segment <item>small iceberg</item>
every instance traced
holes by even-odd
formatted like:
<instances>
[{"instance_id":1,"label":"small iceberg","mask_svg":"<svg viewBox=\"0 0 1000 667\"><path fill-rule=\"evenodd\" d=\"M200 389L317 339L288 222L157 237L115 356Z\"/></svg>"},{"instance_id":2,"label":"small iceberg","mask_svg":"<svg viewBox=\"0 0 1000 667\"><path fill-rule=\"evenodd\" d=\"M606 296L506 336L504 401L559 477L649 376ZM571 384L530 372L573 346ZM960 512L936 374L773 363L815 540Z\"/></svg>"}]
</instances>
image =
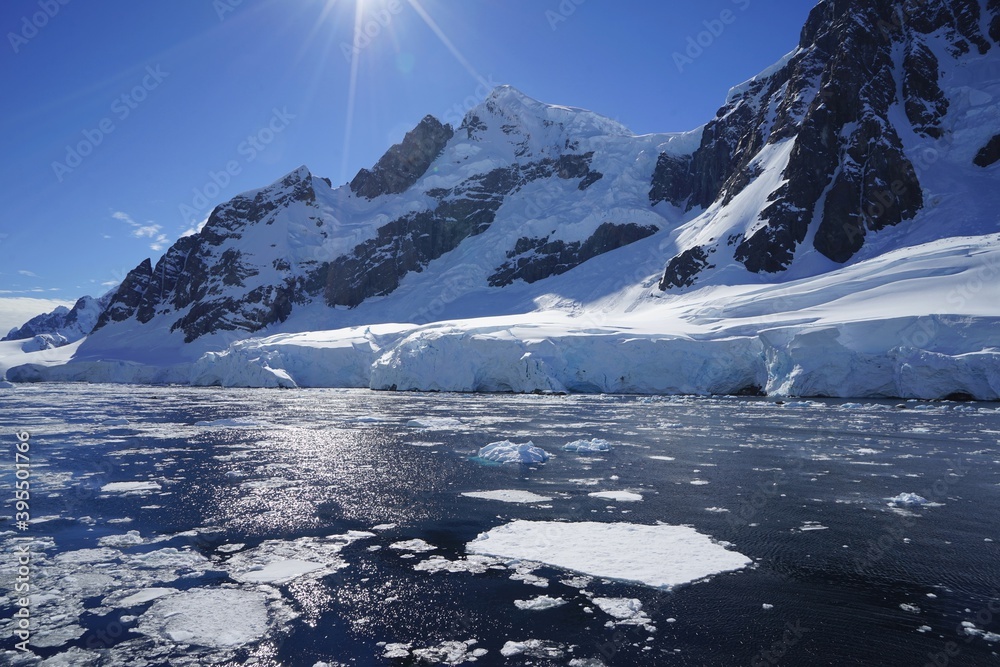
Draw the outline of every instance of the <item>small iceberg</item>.
<instances>
[{"instance_id":1,"label":"small iceberg","mask_svg":"<svg viewBox=\"0 0 1000 667\"><path fill-rule=\"evenodd\" d=\"M579 440L568 443L561 448L565 451L584 454L601 453L609 452L612 448L612 444L606 440L595 438L590 440Z\"/></svg>"},{"instance_id":2,"label":"small iceberg","mask_svg":"<svg viewBox=\"0 0 1000 667\"><path fill-rule=\"evenodd\" d=\"M536 446L530 441L520 445L509 441L501 441L488 444L480 449L478 455L482 459L503 464L529 464L546 462L550 457L550 453Z\"/></svg>"},{"instance_id":3,"label":"small iceberg","mask_svg":"<svg viewBox=\"0 0 1000 667\"><path fill-rule=\"evenodd\" d=\"M928 500L920 495L913 493L902 493L894 497L889 499L889 504L897 506L914 507L926 505L928 504Z\"/></svg>"}]
</instances>

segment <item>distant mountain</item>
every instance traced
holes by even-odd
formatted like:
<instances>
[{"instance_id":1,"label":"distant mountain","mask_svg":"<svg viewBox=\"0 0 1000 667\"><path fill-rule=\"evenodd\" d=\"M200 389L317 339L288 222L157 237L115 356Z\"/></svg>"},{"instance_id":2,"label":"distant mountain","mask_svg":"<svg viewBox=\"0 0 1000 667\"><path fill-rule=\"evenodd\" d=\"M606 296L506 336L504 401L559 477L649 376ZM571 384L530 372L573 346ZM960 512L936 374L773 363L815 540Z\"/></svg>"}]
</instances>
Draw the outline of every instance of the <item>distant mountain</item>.
<instances>
[{"instance_id":1,"label":"distant mountain","mask_svg":"<svg viewBox=\"0 0 1000 667\"><path fill-rule=\"evenodd\" d=\"M73 360L78 364L118 364L108 377L181 378L196 365L199 382L225 381L202 366L237 359L254 366L252 382L296 384L285 355L255 347L263 336L344 329L322 344L356 351L349 382L389 388L506 387L616 391L759 391L837 393L835 381L810 385L791 359L811 345L832 346L851 363L873 363L896 379L873 379L872 395L904 395L912 350L952 356L981 351L995 322L968 319L993 316L990 286L967 276L997 252L1000 139L1000 0L823 0L811 12L796 48L775 65L731 90L713 120L690 132L636 136L619 123L589 111L538 102L509 86L498 87L455 128L428 116L371 167L339 187L301 167L263 189L247 192L215 208L201 232L180 239L154 264L148 259L132 270L110 298ZM576 378L595 351L567 356L569 329L573 340L635 331L687 340L746 339L721 380L671 384L648 378L630 384L630 369L602 368L602 378ZM488 338L473 336L482 323L472 318L488 318L526 349L524 321L553 321L545 364L537 365L537 352L505 352L522 376L496 382L501 364L484 352L465 380L422 380L448 367L419 365L442 349L441 329L415 330L420 325L457 320L452 360ZM930 394L993 395L994 359L989 354L948 362L956 373L974 358L980 383L944 382ZM804 328L894 318L899 326L877 334L886 347L875 350L845 332L815 336ZM57 372L34 368L20 375L38 380ZM298 376L322 384L299 360ZM564 329L565 317L591 325ZM956 316L927 325L920 317ZM931 327L933 334L912 334L914 326Z\"/></svg>"},{"instance_id":2,"label":"distant mountain","mask_svg":"<svg viewBox=\"0 0 1000 667\"><path fill-rule=\"evenodd\" d=\"M60 346L77 341L91 333L113 295L109 293L98 299L86 295L78 300L71 309L64 306L58 306L52 312L36 316L21 326L11 329L1 341L32 340L30 349L43 349Z\"/></svg>"}]
</instances>

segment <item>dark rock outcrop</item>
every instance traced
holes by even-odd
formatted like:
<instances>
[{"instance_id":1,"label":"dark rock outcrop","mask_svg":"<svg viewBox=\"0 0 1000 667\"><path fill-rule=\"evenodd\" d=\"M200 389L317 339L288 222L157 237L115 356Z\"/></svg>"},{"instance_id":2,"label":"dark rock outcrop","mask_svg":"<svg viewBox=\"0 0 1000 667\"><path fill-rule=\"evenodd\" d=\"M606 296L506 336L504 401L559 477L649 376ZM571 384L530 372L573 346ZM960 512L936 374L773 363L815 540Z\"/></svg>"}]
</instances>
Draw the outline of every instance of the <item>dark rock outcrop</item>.
<instances>
[{"instance_id":1,"label":"dark rock outcrop","mask_svg":"<svg viewBox=\"0 0 1000 667\"><path fill-rule=\"evenodd\" d=\"M579 189L583 189L602 176L589 168L593 153L581 155L563 155L556 159L545 159L498 169L469 179L454 188L433 190L427 193L439 201L434 209L406 215L381 227L375 238L358 245L351 253L319 267L307 281L307 291L316 292L321 289L328 305L355 307L368 298L389 294L397 288L401 279L411 271L419 272L431 261L454 249L465 239L483 233L493 223L497 211L506 198L530 182L555 176L567 180L580 179Z\"/></svg>"},{"instance_id":2,"label":"dark rock outcrop","mask_svg":"<svg viewBox=\"0 0 1000 667\"><path fill-rule=\"evenodd\" d=\"M514 249L506 253L509 261L497 268L487 281L495 287L507 286L518 280L531 283L564 273L592 258L630 244L647 237L658 231L656 227L638 225L633 223L619 224L606 222L601 224L589 238L582 242L567 242L560 240L552 240L548 237L537 238L523 237L518 240Z\"/></svg>"},{"instance_id":3,"label":"dark rock outcrop","mask_svg":"<svg viewBox=\"0 0 1000 667\"><path fill-rule=\"evenodd\" d=\"M992 137L990 141L979 150L973 161L975 165L983 168L991 166L1000 160L1000 134Z\"/></svg>"},{"instance_id":4,"label":"dark rock outcrop","mask_svg":"<svg viewBox=\"0 0 1000 667\"><path fill-rule=\"evenodd\" d=\"M715 251L713 247L695 246L674 257L668 264L659 284L659 288L664 291L671 288L692 286L696 276L705 269L714 266L709 263L709 255Z\"/></svg>"},{"instance_id":5,"label":"dark rock outcrop","mask_svg":"<svg viewBox=\"0 0 1000 667\"><path fill-rule=\"evenodd\" d=\"M763 147L787 140L793 141L782 184L771 193L754 230L738 241L733 257L755 273L774 273L787 269L813 224L817 225L813 246L835 262L847 262L862 248L866 234L908 221L924 206L919 175L905 154L892 108L901 103L914 133L934 140L943 137L941 122L950 106L940 84L940 64L927 42L944 34L954 58L970 52L986 53L992 46L982 33L980 4L973 0L824 0L813 9L803 30L798 49L782 67L735 90L716 118L705 127L700 147L689 157L660 156L651 184L650 202L666 201L688 209L728 203L759 175L754 161ZM664 280L667 287L696 282L698 253L680 254L667 269L682 269L680 281ZM1000 16L1000 0L990 0L990 11ZM901 71L897 71L896 52L903 54Z\"/></svg>"},{"instance_id":6,"label":"dark rock outcrop","mask_svg":"<svg viewBox=\"0 0 1000 667\"><path fill-rule=\"evenodd\" d=\"M402 142L391 147L379 160L371 170L361 169L350 184L350 188L357 195L371 200L382 195L402 193L416 183L426 172L432 163L441 153L454 134L453 128L449 125L443 125L433 116L428 115L412 130L406 134Z\"/></svg>"}]
</instances>

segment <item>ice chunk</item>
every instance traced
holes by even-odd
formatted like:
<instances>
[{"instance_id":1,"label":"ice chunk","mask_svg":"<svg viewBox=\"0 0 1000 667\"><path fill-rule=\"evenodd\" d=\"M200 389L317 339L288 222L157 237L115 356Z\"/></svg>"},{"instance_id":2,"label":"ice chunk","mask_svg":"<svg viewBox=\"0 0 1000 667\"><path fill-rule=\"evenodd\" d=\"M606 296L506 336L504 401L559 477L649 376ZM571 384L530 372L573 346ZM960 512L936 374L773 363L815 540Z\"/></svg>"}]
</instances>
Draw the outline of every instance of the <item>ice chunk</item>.
<instances>
[{"instance_id":1,"label":"ice chunk","mask_svg":"<svg viewBox=\"0 0 1000 667\"><path fill-rule=\"evenodd\" d=\"M462 496L481 499L498 501L508 503L527 504L552 501L553 498L533 493L528 491L514 490L495 490L497 491L475 492L466 492L461 494Z\"/></svg>"},{"instance_id":2,"label":"ice chunk","mask_svg":"<svg viewBox=\"0 0 1000 667\"><path fill-rule=\"evenodd\" d=\"M728 550L692 528L683 526L618 523L531 521L519 520L500 526L480 535L466 546L470 553L535 561L589 575L668 589L680 585L697 581L713 574L740 570L751 564L752 560L737 552Z\"/></svg>"},{"instance_id":3,"label":"ice chunk","mask_svg":"<svg viewBox=\"0 0 1000 667\"><path fill-rule=\"evenodd\" d=\"M650 621L649 617L643 612L641 601L633 598L615 598L595 597L592 601L600 609L617 620L619 624L630 625L647 625Z\"/></svg>"},{"instance_id":4,"label":"ice chunk","mask_svg":"<svg viewBox=\"0 0 1000 667\"><path fill-rule=\"evenodd\" d=\"M562 658L565 654L565 645L557 642L533 639L522 641L507 641L501 649L500 654L507 658L519 655L523 655L535 658L542 658L557 659Z\"/></svg>"},{"instance_id":5,"label":"ice chunk","mask_svg":"<svg viewBox=\"0 0 1000 667\"><path fill-rule=\"evenodd\" d=\"M638 502L643 500L643 496L637 493L626 491L602 491L587 494L591 497L620 502Z\"/></svg>"},{"instance_id":6,"label":"ice chunk","mask_svg":"<svg viewBox=\"0 0 1000 667\"><path fill-rule=\"evenodd\" d=\"M898 506L905 506L909 507L926 505L928 503L927 499L917 494L906 492L889 499L890 504Z\"/></svg>"},{"instance_id":7,"label":"ice chunk","mask_svg":"<svg viewBox=\"0 0 1000 667\"><path fill-rule=\"evenodd\" d=\"M138 592L124 598L116 604L120 607L131 607L155 600L162 597L173 594L178 592L177 589L156 587L143 589Z\"/></svg>"},{"instance_id":8,"label":"ice chunk","mask_svg":"<svg viewBox=\"0 0 1000 667\"><path fill-rule=\"evenodd\" d=\"M601 453L610 451L612 448L612 444L606 440L595 438L590 440L577 440L564 445L562 449L565 451L581 453Z\"/></svg>"},{"instance_id":9,"label":"ice chunk","mask_svg":"<svg viewBox=\"0 0 1000 667\"><path fill-rule=\"evenodd\" d=\"M514 604L518 609L526 611L541 611L559 607L568 604L566 600L560 597L554 598L546 595L542 595L528 600L515 600Z\"/></svg>"},{"instance_id":10,"label":"ice chunk","mask_svg":"<svg viewBox=\"0 0 1000 667\"><path fill-rule=\"evenodd\" d=\"M274 426L267 422L249 417L239 417L235 418L226 418L213 420L201 421L196 422L194 426L205 427L220 427L239 428L262 427L269 427Z\"/></svg>"},{"instance_id":11,"label":"ice chunk","mask_svg":"<svg viewBox=\"0 0 1000 667\"><path fill-rule=\"evenodd\" d=\"M412 419L407 423L407 427L412 427L430 430L446 429L463 426L462 420L456 418L442 417L422 417L424 418Z\"/></svg>"},{"instance_id":12,"label":"ice chunk","mask_svg":"<svg viewBox=\"0 0 1000 667\"><path fill-rule=\"evenodd\" d=\"M154 603L141 617L137 629L141 633L158 639L172 642L217 648L241 646L259 640L269 629L269 618L266 601L266 595L262 592L227 589L196 588L163 598Z\"/></svg>"},{"instance_id":13,"label":"ice chunk","mask_svg":"<svg viewBox=\"0 0 1000 667\"><path fill-rule=\"evenodd\" d=\"M100 490L103 492L118 492L122 493L133 492L137 492L158 491L162 489L161 485L154 481L134 481L132 482L115 482L103 485Z\"/></svg>"},{"instance_id":14,"label":"ice chunk","mask_svg":"<svg viewBox=\"0 0 1000 667\"><path fill-rule=\"evenodd\" d=\"M396 542L390 545L391 549L402 551L418 553L423 553L436 550L436 547L420 539L412 539L412 540Z\"/></svg>"},{"instance_id":15,"label":"ice chunk","mask_svg":"<svg viewBox=\"0 0 1000 667\"><path fill-rule=\"evenodd\" d=\"M523 444L516 444L510 441L501 441L488 444L479 450L479 458L505 464L528 464L545 462L550 458L550 454L544 450L536 446L530 441Z\"/></svg>"},{"instance_id":16,"label":"ice chunk","mask_svg":"<svg viewBox=\"0 0 1000 667\"><path fill-rule=\"evenodd\" d=\"M111 535L100 538L98 541L99 546L120 547L128 547L143 544L144 541L139 532L140 531L132 530L123 535Z\"/></svg>"}]
</instances>

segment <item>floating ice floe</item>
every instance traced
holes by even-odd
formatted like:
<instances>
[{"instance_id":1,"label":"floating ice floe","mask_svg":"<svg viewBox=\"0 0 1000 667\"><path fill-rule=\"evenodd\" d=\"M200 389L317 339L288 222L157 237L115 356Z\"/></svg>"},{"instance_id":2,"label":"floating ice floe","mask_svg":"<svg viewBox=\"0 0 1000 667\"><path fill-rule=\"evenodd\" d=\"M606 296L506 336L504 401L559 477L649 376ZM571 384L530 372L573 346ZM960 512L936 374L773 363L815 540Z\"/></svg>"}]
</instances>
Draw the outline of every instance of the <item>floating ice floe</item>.
<instances>
[{"instance_id":1,"label":"floating ice floe","mask_svg":"<svg viewBox=\"0 0 1000 667\"><path fill-rule=\"evenodd\" d=\"M888 499L891 505L910 507L928 505L928 500L920 495L913 493L907 492L899 494L895 497Z\"/></svg>"},{"instance_id":2,"label":"floating ice floe","mask_svg":"<svg viewBox=\"0 0 1000 667\"><path fill-rule=\"evenodd\" d=\"M525 611L542 611L562 606L568 603L566 600L560 597L555 598L545 595L525 600L515 600L514 605L519 609Z\"/></svg>"},{"instance_id":3,"label":"floating ice floe","mask_svg":"<svg viewBox=\"0 0 1000 667\"><path fill-rule=\"evenodd\" d=\"M635 625L644 626L651 631L655 629L651 624L651 620L643 610L641 601L633 598L614 598L596 597L591 600L602 611L616 619L616 625Z\"/></svg>"},{"instance_id":4,"label":"floating ice floe","mask_svg":"<svg viewBox=\"0 0 1000 667\"><path fill-rule=\"evenodd\" d=\"M123 493L138 492L159 491L163 489L160 484L154 481L133 481L131 482L115 482L103 485L100 491L107 492Z\"/></svg>"},{"instance_id":5,"label":"floating ice floe","mask_svg":"<svg viewBox=\"0 0 1000 667\"><path fill-rule=\"evenodd\" d=\"M520 444L516 444L510 441L501 441L488 444L479 450L478 456L482 459L504 464L524 464L541 463L547 461L550 457L549 453L530 442Z\"/></svg>"},{"instance_id":6,"label":"floating ice floe","mask_svg":"<svg viewBox=\"0 0 1000 667\"><path fill-rule=\"evenodd\" d=\"M307 575L314 577L326 576L348 565L338 554L352 542L374 537L373 533L351 531L345 534L326 537L304 537L293 540L268 540L255 547L235 554L223 565L231 578L242 583L263 584L282 584Z\"/></svg>"},{"instance_id":7,"label":"floating ice floe","mask_svg":"<svg viewBox=\"0 0 1000 667\"><path fill-rule=\"evenodd\" d=\"M529 504L552 501L552 497L544 496L527 491L517 490L494 490L496 491L474 492L465 492L460 495L465 497L519 504Z\"/></svg>"},{"instance_id":8,"label":"floating ice floe","mask_svg":"<svg viewBox=\"0 0 1000 667\"><path fill-rule=\"evenodd\" d=\"M522 641L507 641L501 649L500 654L507 658L520 655L528 657L543 659L558 659L564 657L566 646L557 642L533 639Z\"/></svg>"},{"instance_id":9,"label":"floating ice floe","mask_svg":"<svg viewBox=\"0 0 1000 667\"><path fill-rule=\"evenodd\" d=\"M491 569L506 569L500 559L472 554L465 558L453 560L440 556L433 556L414 565L414 570L435 573L439 572L481 574Z\"/></svg>"},{"instance_id":10,"label":"floating ice floe","mask_svg":"<svg viewBox=\"0 0 1000 667\"><path fill-rule=\"evenodd\" d=\"M589 493L588 496L596 498L620 502L638 502L643 500L643 496L638 493L627 491L602 491Z\"/></svg>"},{"instance_id":11,"label":"floating ice floe","mask_svg":"<svg viewBox=\"0 0 1000 667\"><path fill-rule=\"evenodd\" d=\"M140 618L137 630L143 634L170 642L216 648L241 646L260 639L266 634L270 626L266 595L262 592L217 588L196 588L165 597L155 602Z\"/></svg>"},{"instance_id":12,"label":"floating ice floe","mask_svg":"<svg viewBox=\"0 0 1000 667\"><path fill-rule=\"evenodd\" d=\"M612 448L612 443L606 440L595 438L590 440L579 440L568 443L562 447L563 451L582 453L600 453L609 452Z\"/></svg>"},{"instance_id":13,"label":"floating ice floe","mask_svg":"<svg viewBox=\"0 0 1000 667\"><path fill-rule=\"evenodd\" d=\"M249 417L238 417L234 418L225 418L213 420L199 421L193 425L200 427L239 428L266 427L274 426L267 422Z\"/></svg>"},{"instance_id":14,"label":"floating ice floe","mask_svg":"<svg viewBox=\"0 0 1000 667\"><path fill-rule=\"evenodd\" d=\"M395 550L416 553L423 553L436 550L437 548L421 539L413 539L406 541L401 541L391 544L390 548Z\"/></svg>"},{"instance_id":15,"label":"floating ice floe","mask_svg":"<svg viewBox=\"0 0 1000 667\"><path fill-rule=\"evenodd\" d=\"M479 642L474 639L463 641L446 641L436 646L427 648L415 648L409 643L388 643L383 645L383 658L390 659L402 659L413 658L422 663L433 664L458 665L467 662L475 662L481 657L488 654L488 650L479 648L472 648Z\"/></svg>"},{"instance_id":16,"label":"floating ice floe","mask_svg":"<svg viewBox=\"0 0 1000 667\"><path fill-rule=\"evenodd\" d=\"M110 535L103 537L98 540L98 546L120 547L119 548L139 545L143 544L144 541L139 532L140 531L132 530L123 535Z\"/></svg>"},{"instance_id":17,"label":"floating ice floe","mask_svg":"<svg viewBox=\"0 0 1000 667\"><path fill-rule=\"evenodd\" d=\"M647 458L652 460L665 461L675 461L676 459L675 457L665 456L652 455Z\"/></svg>"},{"instance_id":18,"label":"floating ice floe","mask_svg":"<svg viewBox=\"0 0 1000 667\"><path fill-rule=\"evenodd\" d=\"M464 426L460 419L447 417L424 417L422 418L412 419L408 421L407 426L429 430L447 429Z\"/></svg>"},{"instance_id":19,"label":"floating ice floe","mask_svg":"<svg viewBox=\"0 0 1000 667\"><path fill-rule=\"evenodd\" d=\"M527 521L519 520L500 526L480 535L466 546L470 553L534 561L588 575L668 589L703 579L711 575L743 569L753 563L750 559L715 542L709 537L685 526L582 522Z\"/></svg>"},{"instance_id":20,"label":"floating ice floe","mask_svg":"<svg viewBox=\"0 0 1000 667\"><path fill-rule=\"evenodd\" d=\"M141 590L122 599L117 602L117 607L127 608L140 605L155 600L159 598L179 592L178 590L173 588L152 587Z\"/></svg>"}]
</instances>

